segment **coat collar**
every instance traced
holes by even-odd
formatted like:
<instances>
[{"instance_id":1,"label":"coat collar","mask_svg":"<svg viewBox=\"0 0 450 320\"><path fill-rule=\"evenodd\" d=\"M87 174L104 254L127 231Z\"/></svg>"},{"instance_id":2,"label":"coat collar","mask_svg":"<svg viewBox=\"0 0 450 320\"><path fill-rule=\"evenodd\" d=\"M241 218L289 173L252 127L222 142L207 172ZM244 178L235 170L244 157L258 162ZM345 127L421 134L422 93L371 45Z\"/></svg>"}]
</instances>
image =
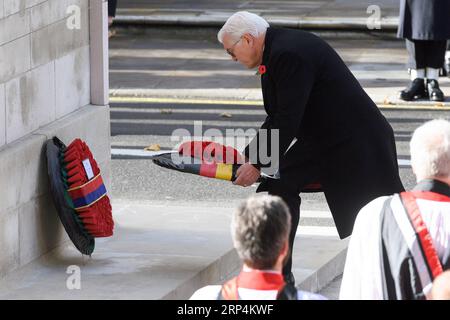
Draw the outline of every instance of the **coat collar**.
<instances>
[{"instance_id":1,"label":"coat collar","mask_svg":"<svg viewBox=\"0 0 450 320\"><path fill-rule=\"evenodd\" d=\"M264 44L264 49L263 54L262 65L267 65L268 63L272 45L275 29L271 27L269 27L268 29L267 27L266 34Z\"/></svg>"},{"instance_id":2,"label":"coat collar","mask_svg":"<svg viewBox=\"0 0 450 320\"><path fill-rule=\"evenodd\" d=\"M445 183L438 180L430 179L425 179L421 181L420 181L412 191L432 192L440 194L445 196L450 197L450 186Z\"/></svg>"}]
</instances>

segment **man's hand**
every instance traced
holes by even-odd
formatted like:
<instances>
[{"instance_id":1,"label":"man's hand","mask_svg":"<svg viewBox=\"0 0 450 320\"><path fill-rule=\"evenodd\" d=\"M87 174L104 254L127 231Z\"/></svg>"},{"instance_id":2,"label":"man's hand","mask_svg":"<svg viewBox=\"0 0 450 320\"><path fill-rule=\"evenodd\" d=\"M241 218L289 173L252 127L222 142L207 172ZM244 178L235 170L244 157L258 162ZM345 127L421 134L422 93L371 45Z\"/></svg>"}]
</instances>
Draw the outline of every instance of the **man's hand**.
<instances>
[{"instance_id":1,"label":"man's hand","mask_svg":"<svg viewBox=\"0 0 450 320\"><path fill-rule=\"evenodd\" d=\"M245 163L237 170L236 175L236 179L233 183L233 184L238 185L245 187L247 187L251 185L257 181L260 176L260 170L259 170L249 163Z\"/></svg>"}]
</instances>

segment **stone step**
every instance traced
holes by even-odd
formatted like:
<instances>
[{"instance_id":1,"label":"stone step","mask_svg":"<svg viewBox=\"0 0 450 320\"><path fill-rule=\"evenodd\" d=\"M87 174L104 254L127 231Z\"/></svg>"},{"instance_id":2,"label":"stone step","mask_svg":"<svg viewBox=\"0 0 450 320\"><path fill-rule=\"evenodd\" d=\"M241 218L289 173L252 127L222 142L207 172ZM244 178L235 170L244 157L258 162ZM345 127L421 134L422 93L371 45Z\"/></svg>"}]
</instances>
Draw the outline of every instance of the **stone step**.
<instances>
[{"instance_id":1,"label":"stone step","mask_svg":"<svg viewBox=\"0 0 450 320\"><path fill-rule=\"evenodd\" d=\"M205 285L222 283L237 273L241 267L240 261L232 245L229 227L233 207L214 207L207 204L200 206L153 205L148 203L116 200L113 204L116 227L114 237L96 240L96 250L91 258L81 255L68 240L57 249L26 266L12 273L0 281L0 299L188 299L194 291ZM294 275L300 288L317 292L335 278L342 270L347 241L338 239L334 227L299 226L294 255ZM307 212L306 216L311 216L314 212Z\"/></svg>"}]
</instances>

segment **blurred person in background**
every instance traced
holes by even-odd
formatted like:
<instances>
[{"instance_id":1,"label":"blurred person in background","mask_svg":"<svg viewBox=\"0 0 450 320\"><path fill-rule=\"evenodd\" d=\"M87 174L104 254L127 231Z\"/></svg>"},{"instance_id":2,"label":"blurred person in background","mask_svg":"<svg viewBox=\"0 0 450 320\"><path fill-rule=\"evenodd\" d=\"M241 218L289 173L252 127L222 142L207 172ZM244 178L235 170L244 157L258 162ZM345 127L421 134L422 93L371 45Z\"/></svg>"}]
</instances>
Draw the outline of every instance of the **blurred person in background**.
<instances>
[{"instance_id":1,"label":"blurred person in background","mask_svg":"<svg viewBox=\"0 0 450 320\"><path fill-rule=\"evenodd\" d=\"M444 94L440 88L438 82L440 70L443 66L444 59L446 51L447 41L450 37L450 0L401 0L400 5L399 25L397 37L406 39L406 45L409 56L408 67L410 74L411 82L408 87L400 92L399 98L406 101L410 101L424 98L433 101L442 101L445 99Z\"/></svg>"},{"instance_id":2,"label":"blurred person in background","mask_svg":"<svg viewBox=\"0 0 450 320\"><path fill-rule=\"evenodd\" d=\"M450 122L445 120L432 120L416 129L410 142L411 166L418 182L414 190L386 197L380 197L367 204L358 214L351 239L349 243L340 293L340 299L356 299L417 300L430 299L434 280L445 270L450 269Z\"/></svg>"},{"instance_id":3,"label":"blurred person in background","mask_svg":"<svg viewBox=\"0 0 450 320\"><path fill-rule=\"evenodd\" d=\"M116 16L117 0L108 0L108 23L109 31L108 36L110 37L114 35L116 33L111 28L112 25L115 17Z\"/></svg>"}]
</instances>

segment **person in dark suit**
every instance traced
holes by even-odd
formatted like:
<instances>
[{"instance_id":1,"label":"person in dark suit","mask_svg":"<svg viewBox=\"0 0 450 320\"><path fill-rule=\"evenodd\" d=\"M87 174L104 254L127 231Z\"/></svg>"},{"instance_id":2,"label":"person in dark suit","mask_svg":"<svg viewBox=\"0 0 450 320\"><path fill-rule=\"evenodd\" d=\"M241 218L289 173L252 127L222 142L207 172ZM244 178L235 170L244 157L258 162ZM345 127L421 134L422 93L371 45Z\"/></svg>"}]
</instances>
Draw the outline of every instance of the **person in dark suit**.
<instances>
[{"instance_id":1,"label":"person in dark suit","mask_svg":"<svg viewBox=\"0 0 450 320\"><path fill-rule=\"evenodd\" d=\"M114 21L114 19L116 15L117 4L117 0L108 0L108 26L109 30L108 35L109 38L115 35L115 32L111 27Z\"/></svg>"},{"instance_id":2,"label":"person in dark suit","mask_svg":"<svg viewBox=\"0 0 450 320\"><path fill-rule=\"evenodd\" d=\"M400 98L406 101L409 101L421 98L428 98L432 101L443 101L445 97L438 84L439 72L443 65L446 48L447 39L450 39L450 1L446 0L401 0L400 5L399 24L397 37L406 39L406 45L409 56L408 66L412 81L408 87L400 92Z\"/></svg>"},{"instance_id":3,"label":"person in dark suit","mask_svg":"<svg viewBox=\"0 0 450 320\"><path fill-rule=\"evenodd\" d=\"M238 12L229 18L218 34L218 38L232 58L249 68L259 67L265 109L268 116L256 135L244 151L247 161L238 169L235 184L246 187L257 181L261 168L278 166L280 179L270 179L260 184L256 192L268 191L271 195L280 196L288 205L292 218L290 237L290 246L292 250L299 219L300 193L304 191L323 191L334 219L340 238L350 236L357 212L371 200L382 195L389 195L404 190L399 176L394 135L390 125L336 52L324 41L314 34L299 30L271 28L263 18L248 12ZM292 262L291 255L282 271L287 282L295 282L291 272ZM275 144L280 160L270 157L270 162L262 161ZM263 138L265 131L278 133L278 142Z\"/></svg>"},{"instance_id":4,"label":"person in dark suit","mask_svg":"<svg viewBox=\"0 0 450 320\"><path fill-rule=\"evenodd\" d=\"M117 4L117 0L108 0L108 22L109 26L111 26L116 15Z\"/></svg>"}]
</instances>

